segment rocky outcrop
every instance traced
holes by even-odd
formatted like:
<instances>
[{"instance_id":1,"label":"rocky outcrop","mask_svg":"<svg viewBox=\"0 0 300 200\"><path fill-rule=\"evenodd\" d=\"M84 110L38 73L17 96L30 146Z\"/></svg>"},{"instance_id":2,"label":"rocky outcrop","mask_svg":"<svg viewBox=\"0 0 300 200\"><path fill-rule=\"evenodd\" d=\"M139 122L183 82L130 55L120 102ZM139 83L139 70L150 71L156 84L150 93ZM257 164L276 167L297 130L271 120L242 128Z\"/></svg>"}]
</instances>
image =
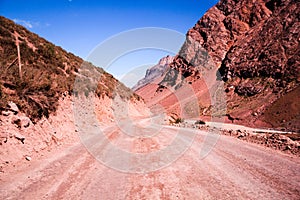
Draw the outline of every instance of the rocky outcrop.
<instances>
[{"instance_id":1,"label":"rocky outcrop","mask_svg":"<svg viewBox=\"0 0 300 200\"><path fill-rule=\"evenodd\" d=\"M171 68L180 72L185 79L188 78L189 82L197 80L205 70L214 70L219 68L231 47L249 31L254 27L268 19L273 12L267 8L268 2L266 1L258 1L254 3L248 0L244 1L224 0L226 1L221 1L215 6L208 10L208 11L187 33L186 40L178 54L170 65Z\"/></svg>"},{"instance_id":2,"label":"rocky outcrop","mask_svg":"<svg viewBox=\"0 0 300 200\"><path fill-rule=\"evenodd\" d=\"M267 1L257 1L254 3L249 0L242 1L228 0L223 0L209 10L187 33L187 38L179 53L180 57L177 59L183 59L195 66L198 66L198 70L202 70L199 67L204 64L199 62L205 60L205 57L210 56L216 67L220 66L228 51L239 37L244 34L256 25L267 19L272 13L266 6ZM174 63L179 69L181 66ZM182 62L181 60L176 62Z\"/></svg>"},{"instance_id":3,"label":"rocky outcrop","mask_svg":"<svg viewBox=\"0 0 300 200\"><path fill-rule=\"evenodd\" d=\"M236 41L234 45L230 48L222 62L222 65L220 69L225 80L231 79L233 77L237 77L245 79L258 77L262 78L271 77L274 81L274 87L279 87L283 88L287 86L289 82L298 81L300 67L299 63L300 53L299 47L300 25L299 19L300 3L295 1L278 1L277 8L273 5L276 1L265 5L273 15L263 22L254 27L244 35L242 39Z\"/></svg>"},{"instance_id":4,"label":"rocky outcrop","mask_svg":"<svg viewBox=\"0 0 300 200\"><path fill-rule=\"evenodd\" d=\"M214 66L219 68L228 52L237 40L241 41L245 34L254 27L268 19L272 15L272 11L266 6L269 5L267 0L263 1L257 1L253 2L252 0L239 1L233 0L222 0L215 6L208 10L208 11L187 33L187 38L179 53L180 57L178 57L179 60L184 59L189 63L201 70L203 66L202 62L206 60L208 55L214 62ZM174 62L175 68L179 68L183 65L176 65ZM185 61L176 61L180 63Z\"/></svg>"}]
</instances>

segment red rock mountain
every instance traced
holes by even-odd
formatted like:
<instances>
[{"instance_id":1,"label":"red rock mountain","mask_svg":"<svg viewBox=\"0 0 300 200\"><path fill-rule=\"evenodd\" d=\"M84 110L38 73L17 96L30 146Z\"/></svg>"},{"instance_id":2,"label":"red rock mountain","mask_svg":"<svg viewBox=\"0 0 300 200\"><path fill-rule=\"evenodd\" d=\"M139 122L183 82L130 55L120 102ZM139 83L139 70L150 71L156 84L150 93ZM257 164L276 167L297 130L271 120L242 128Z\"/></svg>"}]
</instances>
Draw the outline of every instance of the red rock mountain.
<instances>
[{"instance_id":1,"label":"red rock mountain","mask_svg":"<svg viewBox=\"0 0 300 200\"><path fill-rule=\"evenodd\" d=\"M300 6L299 1L293 0L245 0L241 1L233 0L222 0L206 12L204 16L187 32L186 40L177 56L169 66L169 70L165 73L163 81L156 85L147 85L137 91L138 94L145 98L150 106L162 105L167 112L181 115L178 100L174 100L174 96L178 96L179 89L188 85L192 87L198 99L200 114L196 117L205 118L210 115L211 104L208 90L209 86L204 84L207 71L215 75L210 80L222 80L226 94L226 116L228 121L236 123L259 127L272 127L290 129L299 131L300 127L300 90L299 86L300 76L299 52L300 24L299 20Z\"/></svg>"}]
</instances>

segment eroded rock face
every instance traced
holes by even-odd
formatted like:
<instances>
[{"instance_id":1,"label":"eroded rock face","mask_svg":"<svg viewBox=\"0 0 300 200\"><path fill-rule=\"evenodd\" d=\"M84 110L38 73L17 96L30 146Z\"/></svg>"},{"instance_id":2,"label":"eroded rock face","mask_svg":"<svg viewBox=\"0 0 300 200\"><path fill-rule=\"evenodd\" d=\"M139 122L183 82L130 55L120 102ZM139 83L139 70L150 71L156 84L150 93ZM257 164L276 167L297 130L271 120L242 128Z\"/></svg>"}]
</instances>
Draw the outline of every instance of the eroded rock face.
<instances>
[{"instance_id":1,"label":"eroded rock face","mask_svg":"<svg viewBox=\"0 0 300 200\"><path fill-rule=\"evenodd\" d=\"M224 59L223 58L221 69L223 75L226 80L234 76L237 76L244 79L249 78L262 77L260 78L271 77L276 80L277 86L286 87L288 82L296 81L299 76L299 71L300 67L299 62L299 41L300 25L299 21L300 3L295 1L283 1L279 4L277 4L277 8L273 5L276 1L272 2L273 4L270 3L266 4L273 12L272 16L270 17L262 23L254 27L231 47Z\"/></svg>"},{"instance_id":2,"label":"eroded rock face","mask_svg":"<svg viewBox=\"0 0 300 200\"><path fill-rule=\"evenodd\" d=\"M222 63L228 51L229 51L236 41L240 40L242 41L245 34L254 27L268 19L272 15L272 11L268 9L266 5L269 1L257 1L253 2L252 0L237 1L233 0L222 0L215 6L208 10L208 12L196 23L194 27L189 30L187 34L187 39L178 55L190 62L195 62L194 60L199 58L199 49L200 47L204 48L214 62L214 65L218 68ZM199 64L198 68L202 66Z\"/></svg>"},{"instance_id":3,"label":"eroded rock face","mask_svg":"<svg viewBox=\"0 0 300 200\"><path fill-rule=\"evenodd\" d=\"M222 64L221 72L223 76L227 76L228 71L224 65L224 60L235 55L228 55L228 52L232 50L236 43L242 43L246 45L243 39L247 36L252 39L251 32L254 29L259 29L260 26L274 14L272 13L285 6L278 3L268 0L262 1L257 1L253 2L252 0L237 1L233 0L223 0L209 10L187 33L186 40L181 49L178 55L170 65L171 68L179 71L186 78L192 75L192 80L197 80L202 71L218 69Z\"/></svg>"}]
</instances>

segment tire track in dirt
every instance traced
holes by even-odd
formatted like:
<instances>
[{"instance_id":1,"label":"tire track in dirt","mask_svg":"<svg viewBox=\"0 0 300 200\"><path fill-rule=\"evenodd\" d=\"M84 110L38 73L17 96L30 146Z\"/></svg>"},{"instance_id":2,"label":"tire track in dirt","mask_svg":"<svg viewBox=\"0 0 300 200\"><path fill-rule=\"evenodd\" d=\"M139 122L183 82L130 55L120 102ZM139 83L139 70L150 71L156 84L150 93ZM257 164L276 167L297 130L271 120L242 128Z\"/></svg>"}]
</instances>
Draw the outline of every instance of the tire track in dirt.
<instances>
[{"instance_id":1,"label":"tire track in dirt","mask_svg":"<svg viewBox=\"0 0 300 200\"><path fill-rule=\"evenodd\" d=\"M96 160L81 144L77 144L59 153L53 155L54 159L45 159L36 164L32 164L31 168L25 168L14 175L5 178L0 186L7 191L7 195L2 199L132 199L299 199L300 167L300 161L295 157L286 155L249 143L225 136L221 136L213 150L204 159L200 159L200 152L207 133L190 129L181 129L166 127L162 129L162 133L152 138L142 139L138 137L127 137L118 127L105 130L106 140L101 136L93 135L86 141L91 147L93 152L108 156L113 156L117 159L121 158L111 152L110 142L117 146L126 146L131 152L150 153L168 145L168 141L172 140L177 137L179 146L189 144L185 134L191 134L196 131L196 137L191 147L173 163L157 171L143 174L129 173L123 173L105 166ZM129 160L131 164L135 165L134 160ZM127 144L123 145L125 139ZM176 148L173 153L177 153Z\"/></svg>"}]
</instances>

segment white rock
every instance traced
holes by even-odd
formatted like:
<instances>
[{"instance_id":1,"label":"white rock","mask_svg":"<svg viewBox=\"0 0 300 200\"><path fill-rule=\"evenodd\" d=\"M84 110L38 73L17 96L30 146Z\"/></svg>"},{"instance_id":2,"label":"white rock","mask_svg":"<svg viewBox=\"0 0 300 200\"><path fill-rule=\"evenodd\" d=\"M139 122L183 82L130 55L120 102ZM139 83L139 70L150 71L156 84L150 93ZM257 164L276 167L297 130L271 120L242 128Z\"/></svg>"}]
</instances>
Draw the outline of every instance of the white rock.
<instances>
[{"instance_id":1,"label":"white rock","mask_svg":"<svg viewBox=\"0 0 300 200\"><path fill-rule=\"evenodd\" d=\"M7 111L2 111L2 115L5 116L9 116L11 112Z\"/></svg>"},{"instance_id":2,"label":"white rock","mask_svg":"<svg viewBox=\"0 0 300 200\"><path fill-rule=\"evenodd\" d=\"M26 156L25 158L27 161L31 161L31 157L30 156Z\"/></svg>"},{"instance_id":3,"label":"white rock","mask_svg":"<svg viewBox=\"0 0 300 200\"><path fill-rule=\"evenodd\" d=\"M19 133L15 133L14 136L17 140L19 140L24 144L25 137Z\"/></svg>"},{"instance_id":4,"label":"white rock","mask_svg":"<svg viewBox=\"0 0 300 200\"><path fill-rule=\"evenodd\" d=\"M11 111L15 112L13 113L18 113L19 112L19 108L18 107L14 102L10 101L8 104L9 107Z\"/></svg>"},{"instance_id":5,"label":"white rock","mask_svg":"<svg viewBox=\"0 0 300 200\"><path fill-rule=\"evenodd\" d=\"M25 128L29 127L31 123L31 120L27 117L22 117L20 118L21 122L21 125Z\"/></svg>"}]
</instances>

